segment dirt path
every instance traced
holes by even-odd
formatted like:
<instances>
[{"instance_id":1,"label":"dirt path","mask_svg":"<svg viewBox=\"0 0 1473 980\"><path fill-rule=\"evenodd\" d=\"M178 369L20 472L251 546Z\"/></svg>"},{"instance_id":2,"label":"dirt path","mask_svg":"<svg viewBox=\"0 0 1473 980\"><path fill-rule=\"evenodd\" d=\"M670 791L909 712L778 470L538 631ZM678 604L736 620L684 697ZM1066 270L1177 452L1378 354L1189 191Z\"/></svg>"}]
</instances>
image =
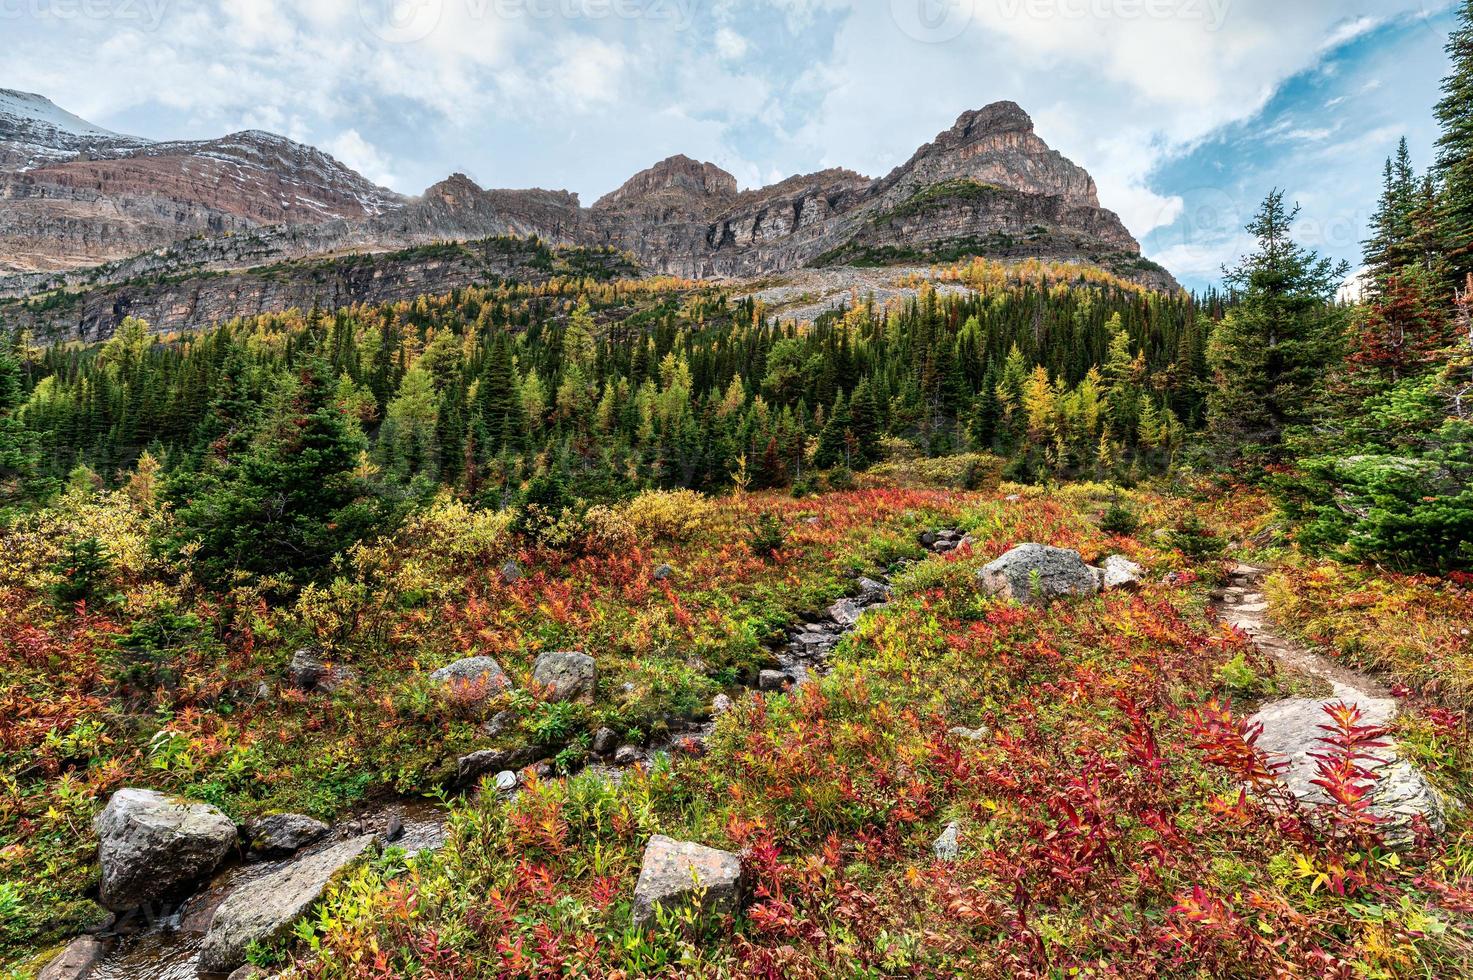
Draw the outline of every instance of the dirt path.
<instances>
[{"instance_id":1,"label":"dirt path","mask_svg":"<svg viewBox=\"0 0 1473 980\"><path fill-rule=\"evenodd\" d=\"M1223 600L1213 604L1222 620L1246 633L1258 648L1291 670L1324 680L1335 689L1335 696L1352 702L1391 699L1391 690L1374 678L1314 651L1278 633L1268 620L1268 602L1261 590L1267 571L1253 566L1239 565L1233 571Z\"/></svg>"},{"instance_id":2,"label":"dirt path","mask_svg":"<svg viewBox=\"0 0 1473 980\"><path fill-rule=\"evenodd\" d=\"M1233 572L1223 598L1213 604L1221 619L1246 633L1258 648L1289 670L1323 680L1334 689L1330 698L1289 698L1266 704L1248 723L1261 728L1255 746L1284 767L1279 777L1302 804L1326 806L1331 800L1317 782L1322 778L1319 761L1325 750L1326 709L1341 701L1362 710L1361 724L1380 727L1392 726L1401 708L1384 683L1291 640L1275 630L1268 620L1268 603L1261 590L1266 570L1241 564ZM1395 739L1388 734L1364 756L1376 778L1371 812L1382 821L1381 832L1388 845L1401 846L1410 843L1422 822L1436 834L1444 828L1442 797L1402 753Z\"/></svg>"}]
</instances>

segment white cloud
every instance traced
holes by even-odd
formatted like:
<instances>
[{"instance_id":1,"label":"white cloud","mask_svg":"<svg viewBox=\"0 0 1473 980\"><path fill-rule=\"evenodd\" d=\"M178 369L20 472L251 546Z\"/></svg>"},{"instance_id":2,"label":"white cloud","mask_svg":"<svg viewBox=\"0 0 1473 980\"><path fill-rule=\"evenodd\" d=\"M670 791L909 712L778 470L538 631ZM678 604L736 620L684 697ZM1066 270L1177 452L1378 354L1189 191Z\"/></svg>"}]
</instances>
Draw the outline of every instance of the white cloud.
<instances>
[{"instance_id":1,"label":"white cloud","mask_svg":"<svg viewBox=\"0 0 1473 980\"><path fill-rule=\"evenodd\" d=\"M749 47L747 40L740 34L728 27L720 27L715 36L715 43L718 54L727 61L736 61L741 59L747 54Z\"/></svg>"},{"instance_id":2,"label":"white cloud","mask_svg":"<svg viewBox=\"0 0 1473 980\"><path fill-rule=\"evenodd\" d=\"M392 187L397 183L387 159L355 129L348 129L324 144L322 148L342 162L378 185Z\"/></svg>"}]
</instances>

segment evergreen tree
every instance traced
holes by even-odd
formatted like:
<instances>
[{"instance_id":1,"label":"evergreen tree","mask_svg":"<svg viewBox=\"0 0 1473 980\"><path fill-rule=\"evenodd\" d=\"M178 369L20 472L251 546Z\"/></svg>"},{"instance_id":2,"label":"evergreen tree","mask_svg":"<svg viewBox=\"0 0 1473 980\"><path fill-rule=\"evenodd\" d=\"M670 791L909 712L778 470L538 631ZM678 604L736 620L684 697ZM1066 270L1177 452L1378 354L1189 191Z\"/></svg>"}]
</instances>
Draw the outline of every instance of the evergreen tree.
<instances>
[{"instance_id":1,"label":"evergreen tree","mask_svg":"<svg viewBox=\"0 0 1473 980\"><path fill-rule=\"evenodd\" d=\"M1452 71L1443 83L1443 97L1435 109L1442 131L1437 144L1438 152L1435 170L1442 188L1439 212L1439 237L1448 266L1447 273L1451 287L1461 287L1466 276L1473 271L1473 0L1463 0L1459 6L1459 23L1449 39L1447 51L1452 61Z\"/></svg>"},{"instance_id":2,"label":"evergreen tree","mask_svg":"<svg viewBox=\"0 0 1473 980\"><path fill-rule=\"evenodd\" d=\"M24 495L24 484L34 476L37 464L36 449L34 439L21 418L22 393L20 368L13 356L6 350L0 347L0 504L13 503Z\"/></svg>"},{"instance_id":3,"label":"evergreen tree","mask_svg":"<svg viewBox=\"0 0 1473 980\"><path fill-rule=\"evenodd\" d=\"M284 377L275 394L276 409L255 434L250 446L242 453L201 474L180 476L169 489L176 507L182 544L199 541L201 566L212 577L223 580L236 570L311 576L337 551L372 530L377 514L358 503L359 489L354 473L365 446L360 429L335 400L337 386L326 362L312 357L292 376Z\"/></svg>"},{"instance_id":4,"label":"evergreen tree","mask_svg":"<svg viewBox=\"0 0 1473 980\"><path fill-rule=\"evenodd\" d=\"M1214 435L1228 447L1262 446L1275 454L1286 429L1306 422L1313 411L1327 364L1332 363L1340 338L1344 316L1330 305L1350 267L1320 257L1295 243L1290 234L1299 209L1286 209L1281 191L1271 192L1247 230L1256 238L1259 249L1225 272L1227 282L1240 292L1239 301L1215 331L1208 351L1215 384L1209 396L1209 425Z\"/></svg>"}]
</instances>

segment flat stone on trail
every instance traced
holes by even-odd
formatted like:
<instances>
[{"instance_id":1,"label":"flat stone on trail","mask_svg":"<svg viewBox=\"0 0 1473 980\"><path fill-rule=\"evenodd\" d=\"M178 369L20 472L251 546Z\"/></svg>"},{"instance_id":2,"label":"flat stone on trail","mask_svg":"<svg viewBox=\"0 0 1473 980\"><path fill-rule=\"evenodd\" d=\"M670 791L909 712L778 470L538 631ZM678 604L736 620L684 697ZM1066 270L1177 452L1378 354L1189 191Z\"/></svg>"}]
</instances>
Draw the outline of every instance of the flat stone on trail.
<instances>
[{"instance_id":1,"label":"flat stone on trail","mask_svg":"<svg viewBox=\"0 0 1473 980\"><path fill-rule=\"evenodd\" d=\"M1093 569L1085 563L1078 552L1031 543L1019 546L983 568L979 573L983 588L989 595L1044 607L1055 599L1067 596L1092 595L1100 590L1100 581Z\"/></svg>"},{"instance_id":2,"label":"flat stone on trail","mask_svg":"<svg viewBox=\"0 0 1473 980\"><path fill-rule=\"evenodd\" d=\"M235 823L215 807L143 789L122 789L116 793L95 820L102 874L100 892L101 903L113 911L130 911L166 896L211 874L239 842Z\"/></svg>"},{"instance_id":3,"label":"flat stone on trail","mask_svg":"<svg viewBox=\"0 0 1473 980\"><path fill-rule=\"evenodd\" d=\"M698 905L704 913L737 912L741 899L742 865L738 855L656 834L650 841L646 850L634 897L633 921L638 927L654 922L657 907L672 912Z\"/></svg>"},{"instance_id":4,"label":"flat stone on trail","mask_svg":"<svg viewBox=\"0 0 1473 980\"><path fill-rule=\"evenodd\" d=\"M581 652L551 652L540 655L533 666L532 679L535 687L550 703L561 703L575 701L592 701L595 697L597 670L594 658Z\"/></svg>"},{"instance_id":5,"label":"flat stone on trail","mask_svg":"<svg viewBox=\"0 0 1473 980\"><path fill-rule=\"evenodd\" d=\"M340 873L360 859L376 840L371 834L348 840L298 860L233 892L215 912L200 952L200 972L205 973L228 973L244 964L248 947L254 942L269 943L280 937L321 898L322 894Z\"/></svg>"},{"instance_id":6,"label":"flat stone on trail","mask_svg":"<svg viewBox=\"0 0 1473 980\"><path fill-rule=\"evenodd\" d=\"M1388 726L1396 717L1397 705L1393 699L1368 697L1348 688L1340 688L1331 700L1289 699L1266 705L1248 724L1264 726L1256 746L1267 754L1272 762L1289 764L1280 776L1287 789L1304 805L1326 806L1332 802L1325 790L1312 782L1319 777L1318 762L1311 754L1326 752L1330 747L1320 739L1329 734L1320 727L1332 723L1324 708L1342 701L1358 706L1364 714L1361 725ZM1370 811L1387 822L1378 829L1389 844L1399 846L1412 841L1412 819L1421 814L1434 832L1441 833L1445 826L1441 796L1412 764L1401 757L1394 739L1387 735L1379 740L1387 746L1367 752L1375 758L1365 766L1377 775L1378 781Z\"/></svg>"}]
</instances>

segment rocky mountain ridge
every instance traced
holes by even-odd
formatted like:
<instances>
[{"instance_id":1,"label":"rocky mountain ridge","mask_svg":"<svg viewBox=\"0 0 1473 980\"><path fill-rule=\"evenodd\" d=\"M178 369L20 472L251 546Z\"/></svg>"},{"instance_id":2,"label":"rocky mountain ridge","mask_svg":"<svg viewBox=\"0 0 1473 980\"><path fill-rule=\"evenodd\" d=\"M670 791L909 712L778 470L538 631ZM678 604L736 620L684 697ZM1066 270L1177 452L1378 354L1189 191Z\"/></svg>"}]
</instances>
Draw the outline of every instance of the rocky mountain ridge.
<instances>
[{"instance_id":1,"label":"rocky mountain ridge","mask_svg":"<svg viewBox=\"0 0 1473 980\"><path fill-rule=\"evenodd\" d=\"M811 268L948 262L976 255L1005 259L1040 258L1093 264L1156 288L1176 288L1169 274L1141 257L1138 244L1116 214L1102 207L1090 174L1046 145L1021 106L1003 101L968 113L886 176L876 180L842 168L795 176L769 187L742 191L735 177L715 165L680 155L658 162L586 208L570 191L485 189L459 173L408 199L372 184L322 152L267 133L249 132L213 141L117 146L0 175L0 265L14 274L0 278L0 297L27 298L55 289L107 289L109 306L128 307L127 287L142 280L185 279L346 254L389 253L444 242L520 236L560 247L610 249L626 253L645 271L696 279L741 280ZM109 333L106 323L95 319L62 328L83 336Z\"/></svg>"}]
</instances>

